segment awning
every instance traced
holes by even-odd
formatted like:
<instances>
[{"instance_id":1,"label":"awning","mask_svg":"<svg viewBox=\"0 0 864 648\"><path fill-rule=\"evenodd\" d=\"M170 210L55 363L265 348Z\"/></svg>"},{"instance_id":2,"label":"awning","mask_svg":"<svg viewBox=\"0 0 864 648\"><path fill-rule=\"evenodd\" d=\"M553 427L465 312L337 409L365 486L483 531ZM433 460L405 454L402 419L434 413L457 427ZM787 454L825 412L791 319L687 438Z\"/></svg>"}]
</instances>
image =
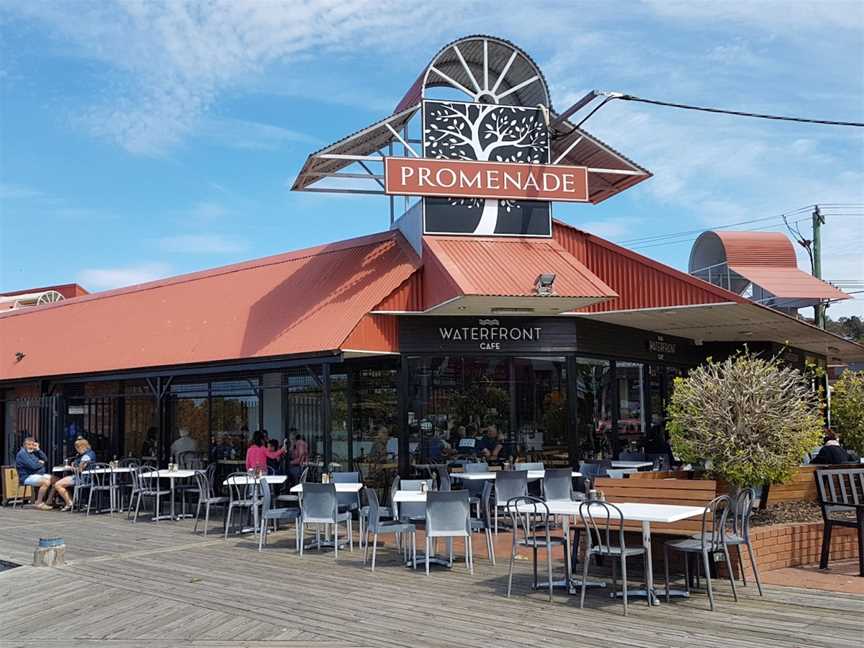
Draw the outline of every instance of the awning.
<instances>
[{"instance_id":1,"label":"awning","mask_svg":"<svg viewBox=\"0 0 864 648\"><path fill-rule=\"evenodd\" d=\"M843 300L851 298L846 294L830 284L800 270L790 267L778 267L739 265L729 265L730 269L778 298L796 300L800 299L809 300Z\"/></svg>"},{"instance_id":2,"label":"awning","mask_svg":"<svg viewBox=\"0 0 864 648\"><path fill-rule=\"evenodd\" d=\"M552 315L615 298L618 294L607 285L553 239L440 237L426 236L424 240L424 293L428 312L462 314L514 312L523 314ZM535 284L540 273L554 273L555 278L552 295L539 295Z\"/></svg>"},{"instance_id":3,"label":"awning","mask_svg":"<svg viewBox=\"0 0 864 648\"><path fill-rule=\"evenodd\" d=\"M755 341L772 342L797 348L827 357L829 363L864 361L864 346L818 328L808 323L770 308L753 303L728 303L591 313L574 313L575 316L651 331L661 334L688 338L696 341L717 342L738 342Z\"/></svg>"}]
</instances>

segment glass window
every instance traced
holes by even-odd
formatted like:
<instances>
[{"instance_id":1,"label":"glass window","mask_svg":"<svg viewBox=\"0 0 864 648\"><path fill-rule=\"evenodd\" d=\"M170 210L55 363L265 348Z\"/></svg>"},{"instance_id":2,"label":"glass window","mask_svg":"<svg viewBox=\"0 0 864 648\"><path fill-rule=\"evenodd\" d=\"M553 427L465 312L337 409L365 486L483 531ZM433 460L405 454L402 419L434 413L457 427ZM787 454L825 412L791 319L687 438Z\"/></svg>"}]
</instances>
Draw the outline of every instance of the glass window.
<instances>
[{"instance_id":1,"label":"glass window","mask_svg":"<svg viewBox=\"0 0 864 648\"><path fill-rule=\"evenodd\" d=\"M612 451L612 438L613 402L610 363L604 360L597 360L589 358L577 358L575 364L576 374L575 378L577 403L576 408L579 459L603 458L610 455Z\"/></svg>"},{"instance_id":2,"label":"glass window","mask_svg":"<svg viewBox=\"0 0 864 648\"><path fill-rule=\"evenodd\" d=\"M292 440L299 434L308 446L309 461L322 461L324 449L322 410L323 390L316 380L304 369L292 370L286 377L286 429ZM320 367L313 367L313 370L320 371Z\"/></svg>"},{"instance_id":3,"label":"glass window","mask_svg":"<svg viewBox=\"0 0 864 648\"><path fill-rule=\"evenodd\" d=\"M216 455L223 459L228 456L235 461L243 460L245 466L245 453L253 432L261 429L259 411L258 378L229 381L211 382L210 425L211 437Z\"/></svg>"},{"instance_id":4,"label":"glass window","mask_svg":"<svg viewBox=\"0 0 864 648\"><path fill-rule=\"evenodd\" d=\"M617 362L616 367L618 386L619 409L618 428L618 445L615 449L616 453L622 450L637 451L643 449L646 424L645 391L643 387L644 366L639 363Z\"/></svg>"},{"instance_id":5,"label":"glass window","mask_svg":"<svg viewBox=\"0 0 864 648\"><path fill-rule=\"evenodd\" d=\"M353 465L362 472L368 484L383 491L390 483L399 469L394 459L397 450L399 421L397 380L399 372L394 368L358 368L351 371L351 400L352 451Z\"/></svg>"},{"instance_id":6,"label":"glass window","mask_svg":"<svg viewBox=\"0 0 864 648\"><path fill-rule=\"evenodd\" d=\"M169 421L167 438L171 440L168 450L170 461L186 460L190 457L199 459L207 455L209 448L209 416L208 383L171 385L171 396L168 402Z\"/></svg>"}]
</instances>

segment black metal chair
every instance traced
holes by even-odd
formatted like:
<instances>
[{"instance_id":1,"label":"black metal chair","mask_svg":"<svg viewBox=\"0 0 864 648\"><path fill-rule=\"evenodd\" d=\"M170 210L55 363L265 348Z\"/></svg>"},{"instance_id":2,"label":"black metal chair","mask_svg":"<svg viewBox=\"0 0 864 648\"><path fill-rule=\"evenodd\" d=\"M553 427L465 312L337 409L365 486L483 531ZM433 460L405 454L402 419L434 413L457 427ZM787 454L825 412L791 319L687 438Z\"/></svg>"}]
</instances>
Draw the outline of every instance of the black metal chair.
<instances>
[{"instance_id":1,"label":"black metal chair","mask_svg":"<svg viewBox=\"0 0 864 648\"><path fill-rule=\"evenodd\" d=\"M711 579L710 562L711 555L717 553L723 553L726 563L727 571L732 589L734 600L738 600L734 576L727 546L725 541L727 517L731 507L731 501L728 496L724 495L714 499L706 505L702 518L702 531L698 536L684 539L667 541L664 545L664 567L666 587L666 599L668 603L670 586L669 571L669 549L685 553L685 579L688 593L690 584L688 558L690 554L697 554L701 555L708 591L710 610L715 611L715 603Z\"/></svg>"},{"instance_id":2,"label":"black metal chair","mask_svg":"<svg viewBox=\"0 0 864 648\"><path fill-rule=\"evenodd\" d=\"M257 511L258 499L256 495L256 482L245 472L236 472L229 475L226 479L229 499L225 522L224 537L227 541L229 529L234 511L253 515L253 524L257 527Z\"/></svg>"},{"instance_id":3,"label":"black metal chair","mask_svg":"<svg viewBox=\"0 0 864 648\"><path fill-rule=\"evenodd\" d=\"M525 495L520 495L507 500L505 504L507 514L511 520L512 536L511 555L508 575L507 598L511 595L514 564L519 547L532 549L533 579L534 588L538 588L538 550L547 550L547 569L549 600L552 601L554 585L552 575L552 551L555 546L566 546L565 537L550 534L550 517L549 509L545 502L538 498ZM570 578L568 573L564 578Z\"/></svg>"},{"instance_id":4,"label":"black metal chair","mask_svg":"<svg viewBox=\"0 0 864 648\"><path fill-rule=\"evenodd\" d=\"M203 534L205 538L208 532L210 511L211 506L220 507L226 509L230 501L229 497L215 495L213 482L209 476L211 472L208 467L208 470L204 472L199 472L195 474L195 478L199 495L196 510L193 533L197 533L202 505L205 509L204 532ZM228 517L225 514L223 523L227 526Z\"/></svg>"},{"instance_id":5,"label":"black metal chair","mask_svg":"<svg viewBox=\"0 0 864 648\"><path fill-rule=\"evenodd\" d=\"M113 514L113 504L117 488L111 474L111 469L109 465L105 463L97 463L93 462L87 464L86 468L82 471L82 476L85 472L89 479L89 487L88 498L86 508L86 515L89 516L92 506L94 495L96 495L97 512L103 510L99 508L100 502L100 496L104 494L108 496L110 513Z\"/></svg>"},{"instance_id":6,"label":"black metal chair","mask_svg":"<svg viewBox=\"0 0 864 648\"><path fill-rule=\"evenodd\" d=\"M743 585L747 586L743 557L742 545L747 547L750 560L759 595L763 595L760 576L750 537L750 520L756 495L754 488L745 488L739 491L732 503L731 509L727 519L727 529L725 535L725 543L727 547L735 547L737 555L737 560ZM693 538L698 538L700 534L695 534ZM728 567L731 571L732 567L730 563Z\"/></svg>"},{"instance_id":7,"label":"black metal chair","mask_svg":"<svg viewBox=\"0 0 864 648\"><path fill-rule=\"evenodd\" d=\"M160 488L160 479L158 475L158 469L154 466L149 466L145 465L138 469L136 477L139 483L139 487L136 493L137 497L135 507L135 511L132 522L136 524L139 513L142 500L146 497L150 497L154 499L154 517L157 525L160 517L160 502L163 497L170 496L171 492L169 488Z\"/></svg>"},{"instance_id":8,"label":"black metal chair","mask_svg":"<svg viewBox=\"0 0 864 648\"><path fill-rule=\"evenodd\" d=\"M580 599L580 608L584 608L584 603L590 558L594 556L603 558L608 557L612 560L612 582L613 592L617 587L617 567L620 562L622 581L622 599L624 607L624 616L628 615L627 558L647 554L644 546L627 546L625 540L623 515L618 507L604 501L590 500L580 504L579 513L585 533L587 545L584 563ZM651 593L645 598L651 606Z\"/></svg>"}]
</instances>

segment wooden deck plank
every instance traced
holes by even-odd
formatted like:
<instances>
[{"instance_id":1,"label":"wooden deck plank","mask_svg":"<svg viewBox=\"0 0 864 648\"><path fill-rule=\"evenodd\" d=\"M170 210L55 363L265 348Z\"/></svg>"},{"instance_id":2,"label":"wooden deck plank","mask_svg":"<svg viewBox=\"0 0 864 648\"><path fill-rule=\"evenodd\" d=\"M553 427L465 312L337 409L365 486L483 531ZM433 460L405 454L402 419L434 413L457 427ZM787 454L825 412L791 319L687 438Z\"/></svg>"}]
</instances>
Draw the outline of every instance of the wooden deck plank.
<instances>
[{"instance_id":1,"label":"wooden deck plank","mask_svg":"<svg viewBox=\"0 0 864 648\"><path fill-rule=\"evenodd\" d=\"M782 648L805 644L816 647L860 645L864 602L854 596L794 588L766 587L766 598L758 597L752 584L740 593L740 603L734 603L727 582L717 582L718 612L709 613L705 593L652 608L635 599L625 620L620 603L597 591L590 591L584 611L578 608L578 599L557 591L551 604L543 592L530 592L531 562L517 562L512 599L505 599L507 560L502 554L495 568L486 560L482 542L476 542L475 575L470 577L462 561L451 571L436 568L430 576L404 568L392 544L381 549L375 574L362 566L362 551L341 551L338 563L331 553L307 552L302 559L293 552L293 530L275 533L262 554L251 537L193 536L190 522L130 525L123 517L65 515L23 510L0 510L0 558L29 562L38 536L61 535L67 540L67 566L53 569L24 567L0 573L0 623L8 646L125 647L145 643L150 648L178 644L206 648L229 646L406 646L527 646L541 641L548 646L590 645L594 648L673 646ZM44 610L37 625L31 622L36 610ZM556 578L563 570L560 559L553 566ZM632 585L642 576L637 562Z\"/></svg>"}]
</instances>

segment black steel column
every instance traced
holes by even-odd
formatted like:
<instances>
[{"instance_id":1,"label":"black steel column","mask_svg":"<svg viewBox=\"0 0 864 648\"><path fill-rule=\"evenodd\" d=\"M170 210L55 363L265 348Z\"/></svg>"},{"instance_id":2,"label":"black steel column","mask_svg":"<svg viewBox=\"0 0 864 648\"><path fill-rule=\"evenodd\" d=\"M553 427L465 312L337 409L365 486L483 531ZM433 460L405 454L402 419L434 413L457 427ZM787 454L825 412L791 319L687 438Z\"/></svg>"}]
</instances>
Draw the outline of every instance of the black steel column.
<instances>
[{"instance_id":1,"label":"black steel column","mask_svg":"<svg viewBox=\"0 0 864 648\"><path fill-rule=\"evenodd\" d=\"M407 478L409 473L410 464L409 447L408 413L410 392L410 380L408 359L402 354L398 383L399 387L398 392L399 420L398 443L398 467L401 478Z\"/></svg>"},{"instance_id":2,"label":"black steel column","mask_svg":"<svg viewBox=\"0 0 864 648\"><path fill-rule=\"evenodd\" d=\"M322 420L324 447L324 462L323 470L329 473L332 460L332 445L331 386L330 365L327 363L322 363L322 379L323 387L322 410Z\"/></svg>"},{"instance_id":3,"label":"black steel column","mask_svg":"<svg viewBox=\"0 0 864 648\"><path fill-rule=\"evenodd\" d=\"M619 378L617 368L617 362L613 360L610 363L610 370L612 378L612 382L611 386L612 392L612 413L611 411L612 420L610 430L610 446L611 458L615 459L620 451L619 436L620 402Z\"/></svg>"},{"instance_id":4,"label":"black steel column","mask_svg":"<svg viewBox=\"0 0 864 648\"><path fill-rule=\"evenodd\" d=\"M350 367L346 367L346 423L348 470L354 470L353 444L354 436L353 401L354 383L354 373Z\"/></svg>"},{"instance_id":5,"label":"black steel column","mask_svg":"<svg viewBox=\"0 0 864 648\"><path fill-rule=\"evenodd\" d=\"M567 439L569 463L574 470L579 467L581 439L579 433L578 406L578 365L575 356L569 354L566 358L566 372L567 386L566 390L567 402Z\"/></svg>"}]
</instances>

